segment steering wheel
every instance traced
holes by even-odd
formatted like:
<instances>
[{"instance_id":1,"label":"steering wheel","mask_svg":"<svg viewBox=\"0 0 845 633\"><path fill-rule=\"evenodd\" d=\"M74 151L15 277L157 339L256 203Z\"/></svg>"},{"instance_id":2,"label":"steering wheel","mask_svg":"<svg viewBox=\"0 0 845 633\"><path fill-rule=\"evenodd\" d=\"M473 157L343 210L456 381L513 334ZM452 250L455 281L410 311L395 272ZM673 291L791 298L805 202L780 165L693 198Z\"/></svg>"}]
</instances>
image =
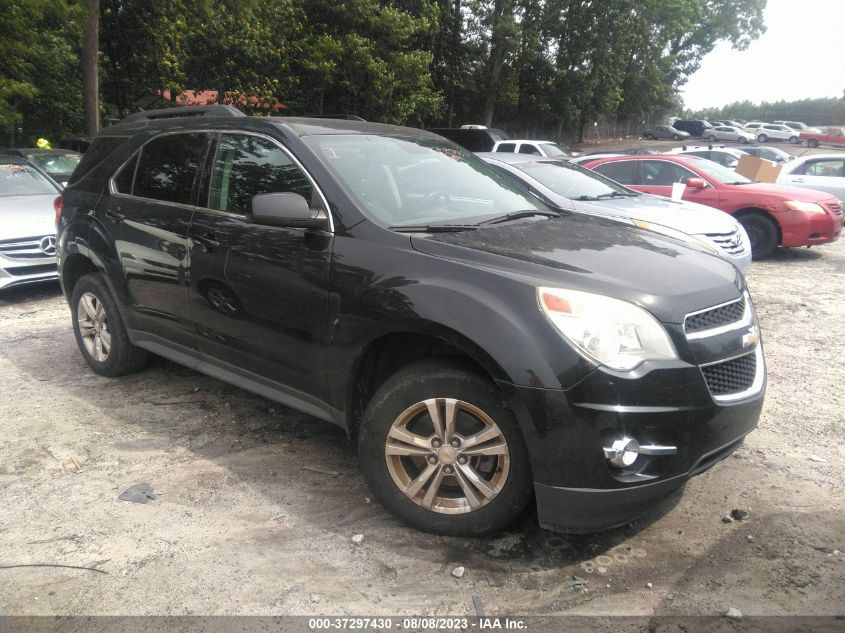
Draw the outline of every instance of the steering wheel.
<instances>
[{"instance_id":1,"label":"steering wheel","mask_svg":"<svg viewBox=\"0 0 845 633\"><path fill-rule=\"evenodd\" d=\"M425 209L436 203L437 206L448 209L451 198L447 191L437 190L427 194L415 204L412 213L416 213Z\"/></svg>"}]
</instances>

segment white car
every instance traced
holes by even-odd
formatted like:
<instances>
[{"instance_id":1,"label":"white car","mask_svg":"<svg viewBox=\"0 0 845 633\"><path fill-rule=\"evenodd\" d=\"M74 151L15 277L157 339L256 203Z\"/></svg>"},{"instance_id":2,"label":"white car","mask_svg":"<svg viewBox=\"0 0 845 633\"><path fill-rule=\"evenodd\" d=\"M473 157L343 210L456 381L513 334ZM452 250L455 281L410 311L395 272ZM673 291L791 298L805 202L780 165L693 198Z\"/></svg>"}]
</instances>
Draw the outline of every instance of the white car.
<instances>
[{"instance_id":1,"label":"white car","mask_svg":"<svg viewBox=\"0 0 845 633\"><path fill-rule=\"evenodd\" d=\"M759 128L767 124L763 122L749 122L744 125L742 129L747 132L753 133L755 135L755 139Z\"/></svg>"},{"instance_id":2,"label":"white car","mask_svg":"<svg viewBox=\"0 0 845 633\"><path fill-rule=\"evenodd\" d=\"M791 143L797 143L799 140L799 134L793 129L785 125L775 124L763 124L757 130L757 140L762 143L772 140L780 140L787 141Z\"/></svg>"},{"instance_id":3,"label":"white car","mask_svg":"<svg viewBox=\"0 0 845 633\"><path fill-rule=\"evenodd\" d=\"M845 152L836 154L822 154L810 155L795 159L784 164L776 182L780 184L787 184L826 192L837 196L841 202L845 205Z\"/></svg>"},{"instance_id":4,"label":"white car","mask_svg":"<svg viewBox=\"0 0 845 633\"><path fill-rule=\"evenodd\" d=\"M785 125L791 128L800 134L802 132L817 134L821 134L823 132L820 128L808 126L802 122L788 121L774 121L773 123Z\"/></svg>"},{"instance_id":5,"label":"white car","mask_svg":"<svg viewBox=\"0 0 845 633\"><path fill-rule=\"evenodd\" d=\"M708 206L686 201L677 201L664 197L636 192L594 172L567 161L553 160L535 156L520 156L491 153L477 153L486 163L547 203L554 207L592 215L598 215L633 224L642 228L656 231L698 246L729 261L747 277L751 262L750 241L744 228L730 215Z\"/></svg>"},{"instance_id":6,"label":"white car","mask_svg":"<svg viewBox=\"0 0 845 633\"><path fill-rule=\"evenodd\" d=\"M728 126L718 125L708 131L707 140L711 142L724 141L732 141L745 144L756 140L756 136L752 133L740 129L734 126Z\"/></svg>"},{"instance_id":7,"label":"white car","mask_svg":"<svg viewBox=\"0 0 845 633\"><path fill-rule=\"evenodd\" d=\"M497 141L493 148L493 152L513 153L535 155L544 157L564 159L581 156L581 153L573 151L571 148L565 145L549 141L525 140L512 140Z\"/></svg>"},{"instance_id":8,"label":"white car","mask_svg":"<svg viewBox=\"0 0 845 633\"><path fill-rule=\"evenodd\" d=\"M716 147L709 145L707 146L684 146L670 149L664 152L666 154L688 154L701 157L727 167L734 168L738 163L745 151L723 146Z\"/></svg>"},{"instance_id":9,"label":"white car","mask_svg":"<svg viewBox=\"0 0 845 633\"><path fill-rule=\"evenodd\" d=\"M44 173L24 159L12 156L0 156L0 290L13 286L44 281L57 278L55 210L54 201L61 192L60 186Z\"/></svg>"}]
</instances>

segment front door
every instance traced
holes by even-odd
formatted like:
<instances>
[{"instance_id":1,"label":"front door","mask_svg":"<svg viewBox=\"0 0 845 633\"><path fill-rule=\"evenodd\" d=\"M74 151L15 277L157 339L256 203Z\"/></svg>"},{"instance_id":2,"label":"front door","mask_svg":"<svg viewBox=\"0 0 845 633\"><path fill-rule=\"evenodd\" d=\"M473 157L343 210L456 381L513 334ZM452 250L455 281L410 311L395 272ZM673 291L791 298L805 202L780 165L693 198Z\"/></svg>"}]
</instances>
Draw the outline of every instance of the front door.
<instances>
[{"instance_id":1,"label":"front door","mask_svg":"<svg viewBox=\"0 0 845 633\"><path fill-rule=\"evenodd\" d=\"M312 181L279 143L266 137L242 133L221 133L204 180L202 199L205 209L196 211L189 230L190 256L190 300L200 350L213 362L227 370L239 372L251 380L272 381L276 390L282 386L295 397L306 400L325 397L325 384L328 288L332 239L332 233L258 225L251 218L251 198L258 193L291 192L303 195L315 208L324 206Z\"/></svg>"},{"instance_id":2,"label":"front door","mask_svg":"<svg viewBox=\"0 0 845 633\"><path fill-rule=\"evenodd\" d=\"M98 218L114 244L116 259L107 265L116 267L123 284L117 290L127 307L127 328L147 333L187 347L193 347L194 337L187 288L188 251L187 234L193 212L199 172L206 150L209 135L205 133L185 133L159 136L146 144L130 159L114 177L98 208Z\"/></svg>"}]
</instances>

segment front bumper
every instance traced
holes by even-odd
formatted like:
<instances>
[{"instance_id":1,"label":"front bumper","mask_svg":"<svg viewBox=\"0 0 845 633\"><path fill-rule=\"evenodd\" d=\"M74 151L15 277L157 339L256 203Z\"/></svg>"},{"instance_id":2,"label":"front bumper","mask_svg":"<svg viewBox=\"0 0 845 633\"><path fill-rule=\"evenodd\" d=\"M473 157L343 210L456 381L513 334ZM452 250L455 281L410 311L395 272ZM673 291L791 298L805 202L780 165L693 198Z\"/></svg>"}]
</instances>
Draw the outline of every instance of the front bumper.
<instances>
[{"instance_id":1,"label":"front bumper","mask_svg":"<svg viewBox=\"0 0 845 633\"><path fill-rule=\"evenodd\" d=\"M760 365L761 375L753 394L732 402L717 401L711 394L700 367L681 362L645 364L630 376L599 369L569 391L541 389L500 384L523 429L531 456L539 520L544 528L574 533L599 531L627 523L682 486L691 477L705 470L732 452L757 425L765 393L765 364ZM641 456L631 468L623 470L613 467L604 456L603 447L622 436L636 438L640 443L678 447L675 455Z\"/></svg>"},{"instance_id":2,"label":"front bumper","mask_svg":"<svg viewBox=\"0 0 845 633\"><path fill-rule=\"evenodd\" d=\"M802 221L797 221L788 226L783 226L782 246L789 247L807 246L824 244L836 241L840 236L843 224L843 217L834 215L830 213L823 214L809 214L803 213Z\"/></svg>"}]
</instances>

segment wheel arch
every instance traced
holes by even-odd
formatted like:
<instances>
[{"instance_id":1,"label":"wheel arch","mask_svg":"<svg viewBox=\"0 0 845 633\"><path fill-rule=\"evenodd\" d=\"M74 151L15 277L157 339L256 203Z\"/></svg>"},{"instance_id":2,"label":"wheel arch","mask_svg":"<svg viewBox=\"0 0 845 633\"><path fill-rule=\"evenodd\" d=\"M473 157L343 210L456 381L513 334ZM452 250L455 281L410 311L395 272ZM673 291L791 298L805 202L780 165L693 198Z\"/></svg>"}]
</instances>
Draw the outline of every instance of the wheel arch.
<instances>
[{"instance_id":1,"label":"wheel arch","mask_svg":"<svg viewBox=\"0 0 845 633\"><path fill-rule=\"evenodd\" d=\"M354 437L359 429L364 410L377 390L390 376L403 367L426 358L439 357L464 365L468 370L482 375L492 381L507 379L506 372L485 352L474 343L458 332L435 324L428 324L413 331L396 331L382 334L368 342L362 349L353 362L346 382L345 397L346 429L350 437Z\"/></svg>"},{"instance_id":2,"label":"wheel arch","mask_svg":"<svg viewBox=\"0 0 845 633\"><path fill-rule=\"evenodd\" d=\"M72 295L74 287L81 277L90 273L102 272L94 263L90 258L83 254L77 252L69 254L64 260L62 264L60 273L61 285L66 298L69 302Z\"/></svg>"}]
</instances>

